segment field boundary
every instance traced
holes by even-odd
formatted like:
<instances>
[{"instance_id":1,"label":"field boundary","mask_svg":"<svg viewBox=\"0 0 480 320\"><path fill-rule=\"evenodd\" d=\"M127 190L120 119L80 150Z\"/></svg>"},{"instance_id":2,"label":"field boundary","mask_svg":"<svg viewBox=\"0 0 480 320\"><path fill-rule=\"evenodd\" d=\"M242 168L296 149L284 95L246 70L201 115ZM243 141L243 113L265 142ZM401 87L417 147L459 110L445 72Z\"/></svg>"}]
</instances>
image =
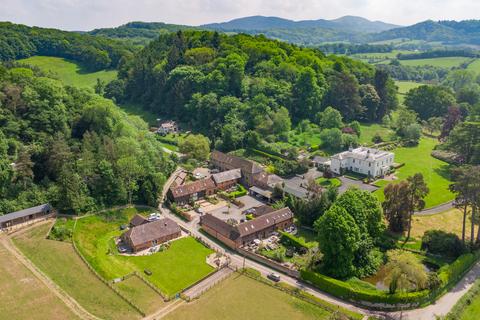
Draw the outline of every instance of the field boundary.
<instances>
[{"instance_id":1,"label":"field boundary","mask_svg":"<svg viewBox=\"0 0 480 320\"><path fill-rule=\"evenodd\" d=\"M102 319L92 314L81 305L72 297L64 290L39 269L37 266L26 257L23 254L15 245L12 241L10 237L5 237L0 235L0 240L5 248L36 277L56 296L74 313L82 319L93 320L102 320Z\"/></svg>"},{"instance_id":2,"label":"field boundary","mask_svg":"<svg viewBox=\"0 0 480 320\"><path fill-rule=\"evenodd\" d=\"M72 245L76 253L86 265L89 270L101 281L111 289L121 298L126 302L144 317L146 316L146 313L138 306L132 301L121 293L119 290L114 287L112 283L108 281L98 274L97 272L88 262L83 256L76 245L74 237L75 237L75 230L77 222L75 219L75 223L73 228L72 241Z\"/></svg>"}]
</instances>

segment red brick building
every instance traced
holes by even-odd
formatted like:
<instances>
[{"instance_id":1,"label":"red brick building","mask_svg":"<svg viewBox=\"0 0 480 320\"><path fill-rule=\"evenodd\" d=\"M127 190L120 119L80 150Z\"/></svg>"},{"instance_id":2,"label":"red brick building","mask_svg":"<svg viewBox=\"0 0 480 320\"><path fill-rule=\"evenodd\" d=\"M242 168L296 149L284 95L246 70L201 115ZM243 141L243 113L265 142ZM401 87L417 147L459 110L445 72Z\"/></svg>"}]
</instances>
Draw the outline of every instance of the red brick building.
<instances>
[{"instance_id":1,"label":"red brick building","mask_svg":"<svg viewBox=\"0 0 480 320\"><path fill-rule=\"evenodd\" d=\"M170 219L166 218L142 224L134 227L125 232L121 237L122 241L130 247L133 252L138 252L174 239L181 236L181 230L177 223Z\"/></svg>"},{"instance_id":2,"label":"red brick building","mask_svg":"<svg viewBox=\"0 0 480 320\"><path fill-rule=\"evenodd\" d=\"M235 226L230 225L224 221L212 215L208 214L200 217L200 224L203 230L232 248L236 248L244 245L256 239L261 239L269 237L273 231L285 229L293 224L293 214L289 208L284 208L260 216L254 219Z\"/></svg>"},{"instance_id":3,"label":"red brick building","mask_svg":"<svg viewBox=\"0 0 480 320\"><path fill-rule=\"evenodd\" d=\"M223 153L215 150L211 153L210 160L211 164L215 167L222 171L225 171L235 169L240 169L242 174L241 183L249 187L255 185L255 178L264 172L263 168L254 162L243 158L228 154Z\"/></svg>"},{"instance_id":4,"label":"red brick building","mask_svg":"<svg viewBox=\"0 0 480 320\"><path fill-rule=\"evenodd\" d=\"M230 170L214 174L211 177L215 183L217 189L222 190L226 190L236 185L240 180L242 176L241 171L241 169L233 169L231 170Z\"/></svg>"},{"instance_id":5,"label":"red brick building","mask_svg":"<svg viewBox=\"0 0 480 320\"><path fill-rule=\"evenodd\" d=\"M184 185L172 187L168 190L167 196L170 201L182 205L187 204L192 201L195 201L204 197L214 195L216 188L214 181L210 178L189 183Z\"/></svg>"}]
</instances>

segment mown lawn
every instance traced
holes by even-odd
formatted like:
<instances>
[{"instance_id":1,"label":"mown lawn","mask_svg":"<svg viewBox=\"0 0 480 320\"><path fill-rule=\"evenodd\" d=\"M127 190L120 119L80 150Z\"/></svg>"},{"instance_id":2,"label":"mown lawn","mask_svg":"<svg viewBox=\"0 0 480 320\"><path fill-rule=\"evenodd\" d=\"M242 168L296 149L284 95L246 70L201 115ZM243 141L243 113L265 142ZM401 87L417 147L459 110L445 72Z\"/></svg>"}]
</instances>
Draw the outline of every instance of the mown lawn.
<instances>
[{"instance_id":1,"label":"mown lawn","mask_svg":"<svg viewBox=\"0 0 480 320\"><path fill-rule=\"evenodd\" d=\"M87 70L77 63L63 58L44 56L34 56L24 59L18 60L18 62L38 67L45 72L49 72L63 82L68 85L82 87L93 87L96 83L98 79L107 82L114 80L117 76L117 70L105 70L94 72Z\"/></svg>"},{"instance_id":2,"label":"mown lawn","mask_svg":"<svg viewBox=\"0 0 480 320\"><path fill-rule=\"evenodd\" d=\"M122 232L118 229L121 224L126 224L135 213L136 209L132 208L124 210L109 212L93 216L86 217L78 220L74 233L74 242L93 268L102 276L108 280L121 277L134 271L141 273L148 268L153 274L146 278L167 295L173 295L209 274L214 268L206 263L206 259L213 251L205 247L193 238L187 237L173 241L167 250L150 255L137 257L119 255L115 247L114 238L120 236Z\"/></svg>"},{"instance_id":3,"label":"mown lawn","mask_svg":"<svg viewBox=\"0 0 480 320\"><path fill-rule=\"evenodd\" d=\"M359 142L362 144L371 144L372 142L373 137L378 134L380 135L383 141L389 141L393 138L392 137L394 134L393 130L380 124L372 123L373 124L368 124L362 123L361 126L361 134L359 138Z\"/></svg>"},{"instance_id":4,"label":"mown lawn","mask_svg":"<svg viewBox=\"0 0 480 320\"><path fill-rule=\"evenodd\" d=\"M50 226L47 224L32 229L15 237L14 242L19 248L33 263L88 311L97 316L104 319L140 319L141 315L94 275L74 251L73 246L69 243L45 239L46 234Z\"/></svg>"},{"instance_id":5,"label":"mown lawn","mask_svg":"<svg viewBox=\"0 0 480 320\"><path fill-rule=\"evenodd\" d=\"M257 281L235 273L229 278L225 280L208 291L196 301L187 304L167 315L164 319L168 320L209 319L229 320L248 319L266 319L287 320L294 319L299 320L316 319L320 320L325 319L331 319L332 313L314 305L291 296L279 290Z\"/></svg>"},{"instance_id":6,"label":"mown lawn","mask_svg":"<svg viewBox=\"0 0 480 320\"><path fill-rule=\"evenodd\" d=\"M416 88L425 84L411 81L395 81L396 86L397 84L398 90L398 97L400 104L403 104L405 99L406 93L412 89Z\"/></svg>"},{"instance_id":7,"label":"mown lawn","mask_svg":"<svg viewBox=\"0 0 480 320\"><path fill-rule=\"evenodd\" d=\"M72 311L39 280L19 261L12 255L0 244L0 319L79 319Z\"/></svg>"},{"instance_id":8,"label":"mown lawn","mask_svg":"<svg viewBox=\"0 0 480 320\"><path fill-rule=\"evenodd\" d=\"M417 173L422 173L430 191L425 199L427 208L433 207L449 201L453 200L454 196L448 189L450 183L449 176L449 164L432 157L431 152L437 143L436 139L424 137L420 141L419 145L415 147L403 147L394 150L396 163L405 163L405 165L396 171L395 175L398 177L398 181L402 180ZM384 196L383 192L384 186L389 183L385 181L380 181L375 183L382 188L374 192L382 202L384 200Z\"/></svg>"}]
</instances>

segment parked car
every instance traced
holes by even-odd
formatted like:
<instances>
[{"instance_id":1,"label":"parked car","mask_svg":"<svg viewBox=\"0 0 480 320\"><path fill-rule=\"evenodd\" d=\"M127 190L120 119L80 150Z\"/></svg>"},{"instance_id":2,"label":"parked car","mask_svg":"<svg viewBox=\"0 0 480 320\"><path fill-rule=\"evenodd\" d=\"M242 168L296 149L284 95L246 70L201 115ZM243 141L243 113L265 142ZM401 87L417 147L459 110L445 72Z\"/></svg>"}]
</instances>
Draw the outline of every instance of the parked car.
<instances>
[{"instance_id":1,"label":"parked car","mask_svg":"<svg viewBox=\"0 0 480 320\"><path fill-rule=\"evenodd\" d=\"M275 273L271 273L266 277L269 279L275 282L279 282L280 280L280 275L279 275Z\"/></svg>"}]
</instances>

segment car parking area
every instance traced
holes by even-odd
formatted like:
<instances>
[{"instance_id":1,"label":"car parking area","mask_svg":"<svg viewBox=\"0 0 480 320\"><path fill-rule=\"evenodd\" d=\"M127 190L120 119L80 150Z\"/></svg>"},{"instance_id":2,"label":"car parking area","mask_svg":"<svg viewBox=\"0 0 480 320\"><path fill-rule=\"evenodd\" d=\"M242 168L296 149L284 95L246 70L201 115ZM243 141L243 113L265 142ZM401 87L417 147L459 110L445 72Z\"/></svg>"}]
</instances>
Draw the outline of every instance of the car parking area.
<instances>
[{"instance_id":1,"label":"car parking area","mask_svg":"<svg viewBox=\"0 0 480 320\"><path fill-rule=\"evenodd\" d=\"M235 199L245 204L243 207L239 207L231 203L225 201L221 201L219 204L214 206L210 208L204 208L204 213L208 213L213 215L218 218L224 220L234 219L239 223L245 220L245 216L244 212L252 208L259 207L266 204L255 197L248 195Z\"/></svg>"}]
</instances>

